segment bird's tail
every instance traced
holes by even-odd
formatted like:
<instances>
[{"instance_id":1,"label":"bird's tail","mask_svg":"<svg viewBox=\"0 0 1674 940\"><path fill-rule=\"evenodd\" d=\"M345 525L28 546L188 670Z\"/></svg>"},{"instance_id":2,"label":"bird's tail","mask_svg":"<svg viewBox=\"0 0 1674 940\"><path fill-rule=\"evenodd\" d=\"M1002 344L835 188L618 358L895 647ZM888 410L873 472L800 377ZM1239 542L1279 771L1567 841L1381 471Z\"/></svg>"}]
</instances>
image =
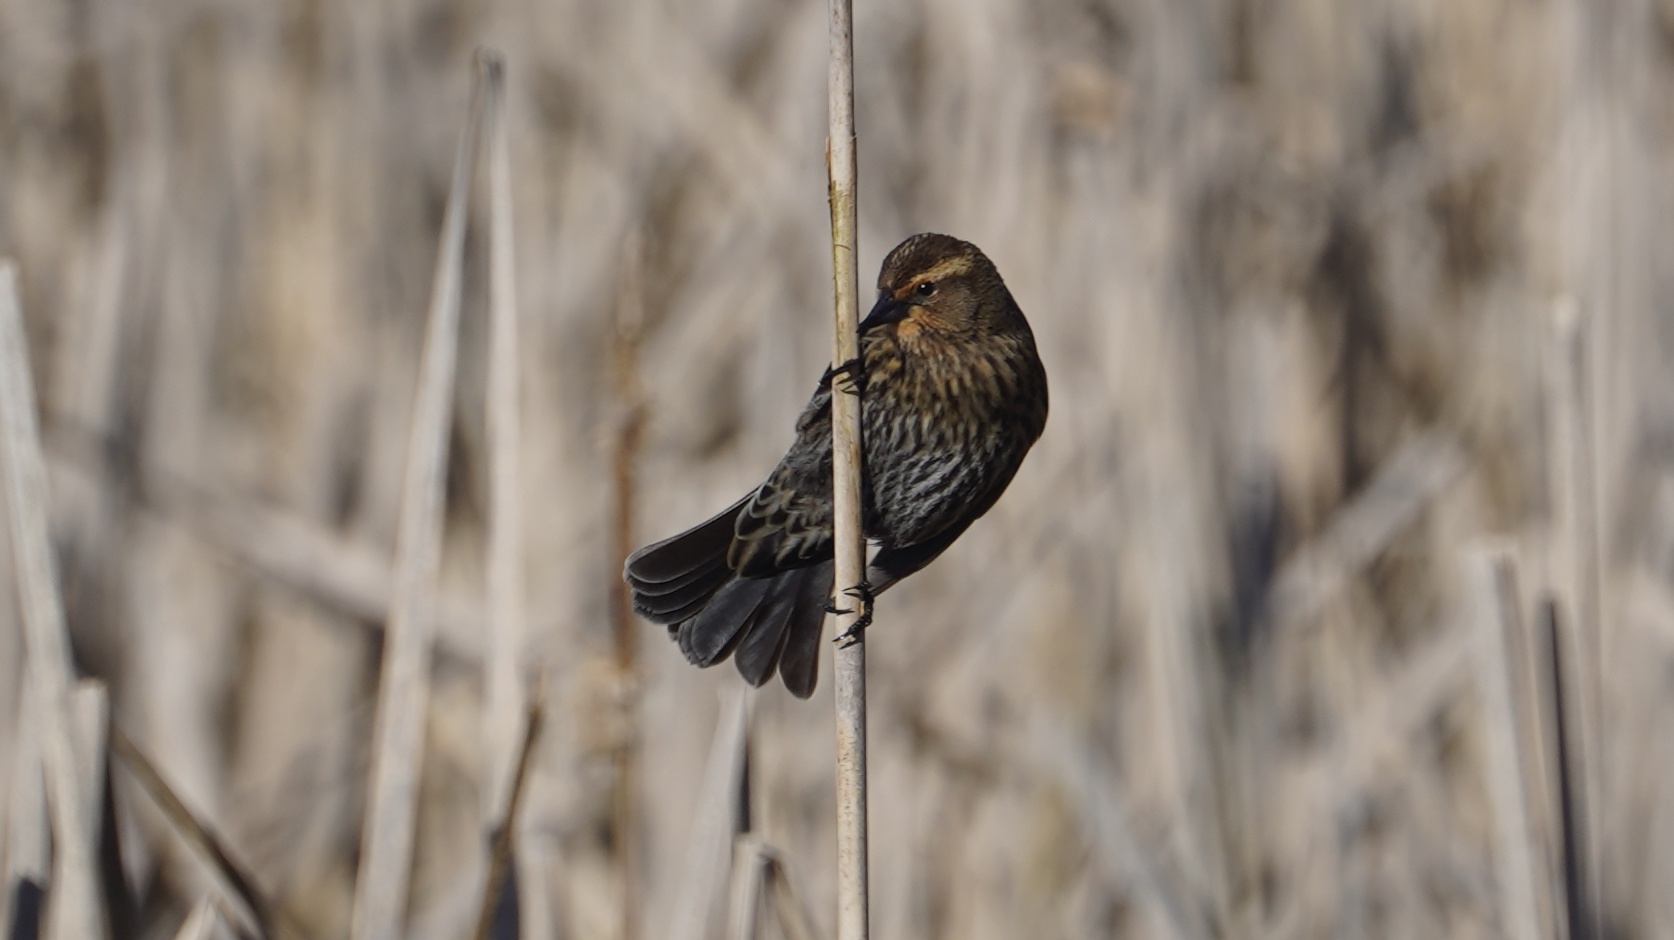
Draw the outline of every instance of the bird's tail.
<instances>
[{"instance_id":1,"label":"bird's tail","mask_svg":"<svg viewBox=\"0 0 1674 940\"><path fill-rule=\"evenodd\" d=\"M733 538L735 522L746 501L741 500L712 518L688 530L642 548L630 555L624 567L624 577L632 590L634 611L654 623L676 625L696 615L735 575L727 564L727 552Z\"/></svg>"},{"instance_id":2,"label":"bird's tail","mask_svg":"<svg viewBox=\"0 0 1674 940\"><path fill-rule=\"evenodd\" d=\"M832 564L827 562L779 573L769 578L739 578L726 561L737 515L743 510L747 497L702 524L636 551L626 562L624 576L632 590L634 610L650 621L667 625L688 660L702 667L716 664L736 652L736 665L746 680L758 688L778 672L793 695L807 699L816 685L821 627L833 583Z\"/></svg>"}]
</instances>

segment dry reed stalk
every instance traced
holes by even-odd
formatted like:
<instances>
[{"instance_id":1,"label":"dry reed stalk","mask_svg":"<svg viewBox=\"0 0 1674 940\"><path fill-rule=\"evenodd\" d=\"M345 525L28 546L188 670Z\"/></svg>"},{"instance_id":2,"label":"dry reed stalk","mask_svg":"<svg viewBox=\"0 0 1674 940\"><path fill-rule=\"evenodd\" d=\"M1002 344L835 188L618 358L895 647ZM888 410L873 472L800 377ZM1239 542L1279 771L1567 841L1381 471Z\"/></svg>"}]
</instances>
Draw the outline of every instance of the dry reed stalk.
<instances>
[{"instance_id":1,"label":"dry reed stalk","mask_svg":"<svg viewBox=\"0 0 1674 940\"><path fill-rule=\"evenodd\" d=\"M1547 597L1542 607L1546 667L1542 677L1551 731L1562 839L1561 853L1567 940L1598 940L1602 935L1598 925L1589 855L1587 851L1589 822L1580 787L1584 774L1574 742L1579 697L1572 684L1577 667L1570 657L1577 641L1563 635L1576 629L1562 614L1558 600Z\"/></svg>"},{"instance_id":2,"label":"dry reed stalk","mask_svg":"<svg viewBox=\"0 0 1674 940\"><path fill-rule=\"evenodd\" d=\"M353 618L356 625L368 624L379 630L390 608L392 575L390 561L382 551L362 541L341 535L322 523L290 510L234 498L165 470L155 474L139 494L143 506L181 524L258 575ZM437 595L432 615L439 651L470 667L480 665L485 652L479 639L490 619L480 599L450 590ZM61 425L48 435L49 457L57 469L84 474L99 473L97 456L89 449L103 441L71 442Z\"/></svg>"},{"instance_id":3,"label":"dry reed stalk","mask_svg":"<svg viewBox=\"0 0 1674 940\"><path fill-rule=\"evenodd\" d=\"M764 873L771 890L780 928L786 940L819 940L819 935L790 870L777 850L762 844L766 862Z\"/></svg>"},{"instance_id":4,"label":"dry reed stalk","mask_svg":"<svg viewBox=\"0 0 1674 940\"><path fill-rule=\"evenodd\" d=\"M864 940L869 935L865 636L856 628L869 600L851 596L836 615L836 634L842 638L834 654L836 733L838 896L837 940ZM858 298L856 202L857 166L854 100L852 0L830 0L830 56L828 76L829 129L827 143L834 293L834 365L840 366L858 359ZM833 490L835 584L839 593L855 593L865 579L865 548L861 526L861 444L859 383L838 380L832 386Z\"/></svg>"},{"instance_id":5,"label":"dry reed stalk","mask_svg":"<svg viewBox=\"0 0 1674 940\"><path fill-rule=\"evenodd\" d=\"M1546 932L1541 936L1554 936L1559 915L1556 905L1558 874L1553 848L1562 836L1557 823L1554 743L1555 731L1550 725L1551 708L1547 702L1546 665L1538 656L1540 644L1534 628L1523 615L1523 596L1515 558L1508 552L1496 557L1495 573L1500 609L1506 615L1502 621L1503 639L1517 738L1520 777L1523 782L1526 818L1536 849L1537 900Z\"/></svg>"},{"instance_id":6,"label":"dry reed stalk","mask_svg":"<svg viewBox=\"0 0 1674 940\"><path fill-rule=\"evenodd\" d=\"M727 855L732 842L733 796L742 770L743 747L749 722L748 701L742 692L729 693L722 708L697 798L698 816L693 822L680 882L676 890L671 924L667 934L670 940L699 940L707 935L711 911L727 871Z\"/></svg>"},{"instance_id":7,"label":"dry reed stalk","mask_svg":"<svg viewBox=\"0 0 1674 940\"><path fill-rule=\"evenodd\" d=\"M93 828L91 845L96 855L99 851L100 832L104 822L104 802L108 770L110 714L109 696L105 683L94 679L80 679L73 684L70 695L71 725L77 768L81 775L80 812Z\"/></svg>"},{"instance_id":8,"label":"dry reed stalk","mask_svg":"<svg viewBox=\"0 0 1674 940\"><path fill-rule=\"evenodd\" d=\"M1152 450L1144 518L1153 540L1146 570L1145 669L1158 725L1152 744L1155 753L1147 762L1157 775L1157 789L1162 797L1162 812L1179 823L1168 830L1168 845L1190 895L1209 898L1218 911L1226 908L1215 833L1220 829L1214 787L1212 728L1207 720L1214 693L1200 653L1200 577L1188 561L1195 508L1178 479L1178 468L1185 465L1186 441L1183 435Z\"/></svg>"},{"instance_id":9,"label":"dry reed stalk","mask_svg":"<svg viewBox=\"0 0 1674 940\"><path fill-rule=\"evenodd\" d=\"M117 389L123 335L121 314L128 299L131 236L126 223L130 209L125 196L127 174L118 174L118 192L102 212L97 231L88 250L86 285L62 322L67 335L56 343L54 393L49 399L44 416L50 426L67 416L102 437L109 433L120 398ZM108 545L112 540L107 530L113 519L110 502L117 491L102 478L111 470L107 462L90 480L71 485L64 511L70 520L71 531L93 545Z\"/></svg>"},{"instance_id":10,"label":"dry reed stalk","mask_svg":"<svg viewBox=\"0 0 1674 940\"><path fill-rule=\"evenodd\" d=\"M778 849L756 836L746 833L735 838L727 934L729 940L753 940L758 934L764 892L776 915L781 932L787 940L817 940L817 933L795 887L783 858Z\"/></svg>"},{"instance_id":11,"label":"dry reed stalk","mask_svg":"<svg viewBox=\"0 0 1674 940\"><path fill-rule=\"evenodd\" d=\"M736 838L733 845L732 881L729 893L727 940L753 940L757 936L761 891L766 875L766 859L763 853L760 840L746 833Z\"/></svg>"},{"instance_id":12,"label":"dry reed stalk","mask_svg":"<svg viewBox=\"0 0 1674 940\"><path fill-rule=\"evenodd\" d=\"M519 334L517 317L512 188L503 58L496 52L484 50L478 54L485 73L485 133L488 150L489 198L489 357L487 373L487 441L491 477L487 568L489 622L487 647L485 733L489 748L485 818L492 820L504 814L501 799L511 790L510 780L519 761L520 722L528 695L519 663L525 627L522 512L518 480L521 457Z\"/></svg>"},{"instance_id":13,"label":"dry reed stalk","mask_svg":"<svg viewBox=\"0 0 1674 940\"><path fill-rule=\"evenodd\" d=\"M1304 790L1303 805L1313 805L1350 786L1361 786L1375 779L1382 768L1398 758L1414 735L1469 678L1471 639L1461 631L1442 631L1406 658L1387 680L1368 690L1362 706L1346 720L1336 751L1327 751L1323 759L1342 769L1330 775L1318 775L1313 789Z\"/></svg>"},{"instance_id":14,"label":"dry reed stalk","mask_svg":"<svg viewBox=\"0 0 1674 940\"><path fill-rule=\"evenodd\" d=\"M222 838L181 799L176 790L161 774L149 758L117 724L109 727L109 750L122 762L175 831L212 871L226 894L238 900L243 910L243 919L247 919L259 938L275 936L276 914L285 915L284 910L270 901L261 890L248 868L236 860ZM286 932L299 937L307 935L295 922L286 921Z\"/></svg>"},{"instance_id":15,"label":"dry reed stalk","mask_svg":"<svg viewBox=\"0 0 1674 940\"><path fill-rule=\"evenodd\" d=\"M538 687L527 701L522 718L523 735L516 754L512 778L508 783L509 791L500 802L505 809L494 830L489 867L476 927L472 935L475 940L489 940L505 879L513 870L516 860L517 838L516 827L525 794L532 754L540 733L545 693Z\"/></svg>"},{"instance_id":16,"label":"dry reed stalk","mask_svg":"<svg viewBox=\"0 0 1674 940\"><path fill-rule=\"evenodd\" d=\"M213 903L208 898L202 898L194 905L188 917L175 935L175 940L210 940L219 934L219 917Z\"/></svg>"},{"instance_id":17,"label":"dry reed stalk","mask_svg":"<svg viewBox=\"0 0 1674 940\"><path fill-rule=\"evenodd\" d=\"M1113 887L1128 882L1135 902L1153 922L1158 936L1183 939L1216 936L1212 926L1215 909L1196 900L1181 877L1169 877L1152 859L1159 854L1142 845L1133 830L1125 796L1118 785L1113 768L1098 766L1089 748L1081 746L1064 731L1062 723L1038 712L1033 718L1026 739L1030 743L1029 766L1040 769L1043 779L1060 788L1086 827L1086 836L1096 863L1103 868L1106 881Z\"/></svg>"},{"instance_id":18,"label":"dry reed stalk","mask_svg":"<svg viewBox=\"0 0 1674 940\"><path fill-rule=\"evenodd\" d=\"M33 934L29 925L38 921L38 892L48 884L50 858L50 835L45 801L43 768L36 697L24 677L25 688L17 718L17 732L13 745L10 787L6 803L5 863L0 887L5 893L0 902L0 927L10 931Z\"/></svg>"},{"instance_id":19,"label":"dry reed stalk","mask_svg":"<svg viewBox=\"0 0 1674 940\"><path fill-rule=\"evenodd\" d=\"M612 811L613 845L621 891L621 940L635 940L639 934L638 859L637 768L640 710L638 688L638 619L632 610L627 581L617 577L612 584L610 612L615 664L618 674L621 738L612 749ZM615 313L613 346L614 384L619 412L612 453L613 516L611 562L625 558L635 548L634 523L637 496L635 470L646 411L638 376L638 356L643 324L643 240L637 231L624 240L622 270Z\"/></svg>"},{"instance_id":20,"label":"dry reed stalk","mask_svg":"<svg viewBox=\"0 0 1674 940\"><path fill-rule=\"evenodd\" d=\"M567 906L569 887L559 855L559 850L550 838L538 838L527 841L518 853L514 875L519 882L518 923L520 937L528 938L562 938L567 936Z\"/></svg>"},{"instance_id":21,"label":"dry reed stalk","mask_svg":"<svg viewBox=\"0 0 1674 940\"><path fill-rule=\"evenodd\" d=\"M1600 543L1595 405L1597 395L1593 359L1595 320L1575 298L1565 296L1554 305L1548 362L1548 413L1556 522L1548 577L1571 618L1560 632L1568 647L1564 652L1570 685L1569 747L1573 761L1573 798L1586 819L1597 820L1598 816L1585 812L1602 793L1605 721L1603 703L1606 624L1601 615L1602 548ZM1581 827L1579 844L1569 847L1583 858L1588 875L1587 894L1595 900L1601 897L1603 852L1591 828ZM1603 925L1595 921L1590 926L1597 936ZM1591 908L1589 917L1601 913Z\"/></svg>"},{"instance_id":22,"label":"dry reed stalk","mask_svg":"<svg viewBox=\"0 0 1674 940\"><path fill-rule=\"evenodd\" d=\"M53 840L51 900L53 936L81 940L105 937L107 927L94 864L96 831L85 809L86 771L77 765L71 696L74 674L46 511L49 499L14 265L0 261L0 449L0 472L4 475L12 551L25 637L29 687L35 696Z\"/></svg>"},{"instance_id":23,"label":"dry reed stalk","mask_svg":"<svg viewBox=\"0 0 1674 940\"><path fill-rule=\"evenodd\" d=\"M1469 466L1467 455L1456 442L1438 433L1416 437L1383 462L1374 480L1348 504L1338 510L1320 535L1294 552L1274 578L1269 604L1277 629L1285 624L1310 620L1356 575L1377 556L1412 519Z\"/></svg>"},{"instance_id":24,"label":"dry reed stalk","mask_svg":"<svg viewBox=\"0 0 1674 940\"><path fill-rule=\"evenodd\" d=\"M350 930L355 940L394 940L402 934L412 859L430 677L433 601L442 540L442 516L448 435L457 351L467 202L482 121L484 82L481 68L475 77L465 128L461 131L439 243L425 339L411 418L374 735L372 772Z\"/></svg>"},{"instance_id":25,"label":"dry reed stalk","mask_svg":"<svg viewBox=\"0 0 1674 940\"><path fill-rule=\"evenodd\" d=\"M1550 937L1546 912L1539 903L1543 896L1539 845L1536 839L1535 806L1524 771L1527 764L1521 731L1525 720L1512 676L1518 664L1518 648L1511 639L1522 632L1514 593L1510 598L1502 588L1506 575L1513 576L1509 554L1499 547L1471 549L1464 558L1464 576L1479 688L1484 712L1488 784L1494 817L1496 878L1502 928L1509 937Z\"/></svg>"}]
</instances>

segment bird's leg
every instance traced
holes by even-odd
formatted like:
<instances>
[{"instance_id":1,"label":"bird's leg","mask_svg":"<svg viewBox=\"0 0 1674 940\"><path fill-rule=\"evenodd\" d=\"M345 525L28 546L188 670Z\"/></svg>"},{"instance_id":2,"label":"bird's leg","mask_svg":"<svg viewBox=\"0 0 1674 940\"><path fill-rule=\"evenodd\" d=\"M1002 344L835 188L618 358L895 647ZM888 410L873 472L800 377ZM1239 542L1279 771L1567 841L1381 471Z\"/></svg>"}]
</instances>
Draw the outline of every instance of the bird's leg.
<instances>
[{"instance_id":1,"label":"bird's leg","mask_svg":"<svg viewBox=\"0 0 1674 940\"><path fill-rule=\"evenodd\" d=\"M844 595L860 601L859 616L851 626L833 640L841 648L847 648L860 640L863 633L873 623L873 606L875 598L871 585L863 579L860 583L844 591ZM834 603L827 606L826 611L836 614L855 613L853 609L837 608Z\"/></svg>"},{"instance_id":2,"label":"bird's leg","mask_svg":"<svg viewBox=\"0 0 1674 940\"><path fill-rule=\"evenodd\" d=\"M838 390L848 394L858 395L862 392L864 384L864 371L862 359L856 356L837 366L828 366L821 378L819 385L821 390L831 390L835 378L840 376L849 380L841 386L837 386Z\"/></svg>"}]
</instances>

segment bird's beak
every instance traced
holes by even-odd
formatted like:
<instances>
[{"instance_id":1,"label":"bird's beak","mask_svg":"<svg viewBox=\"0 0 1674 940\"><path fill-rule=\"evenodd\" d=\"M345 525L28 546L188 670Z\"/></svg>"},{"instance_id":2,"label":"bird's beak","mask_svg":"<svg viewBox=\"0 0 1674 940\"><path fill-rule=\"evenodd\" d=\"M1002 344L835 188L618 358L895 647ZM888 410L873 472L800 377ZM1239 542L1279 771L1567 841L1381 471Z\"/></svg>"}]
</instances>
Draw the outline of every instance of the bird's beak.
<instances>
[{"instance_id":1,"label":"bird's beak","mask_svg":"<svg viewBox=\"0 0 1674 940\"><path fill-rule=\"evenodd\" d=\"M859 326L859 332L863 334L875 328L891 323L897 322L907 317L911 311L911 305L894 297L889 292L883 292L875 305Z\"/></svg>"}]
</instances>

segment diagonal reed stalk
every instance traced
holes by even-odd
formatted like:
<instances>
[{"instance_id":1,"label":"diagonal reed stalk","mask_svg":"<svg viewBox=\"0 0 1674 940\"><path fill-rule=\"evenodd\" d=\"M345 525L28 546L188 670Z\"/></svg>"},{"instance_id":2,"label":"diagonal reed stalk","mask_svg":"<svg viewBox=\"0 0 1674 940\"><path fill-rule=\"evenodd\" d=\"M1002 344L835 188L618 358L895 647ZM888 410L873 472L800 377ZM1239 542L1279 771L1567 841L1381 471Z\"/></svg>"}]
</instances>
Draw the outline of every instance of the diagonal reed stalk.
<instances>
[{"instance_id":1,"label":"diagonal reed stalk","mask_svg":"<svg viewBox=\"0 0 1674 940\"><path fill-rule=\"evenodd\" d=\"M440 561L445 467L457 352L467 202L484 107L485 69L478 67L466 124L460 137L441 234L406 457L389 612L375 724L372 769L352 918L354 940L395 940L402 935L411 866L429 687L436 575Z\"/></svg>"},{"instance_id":2,"label":"diagonal reed stalk","mask_svg":"<svg viewBox=\"0 0 1674 940\"><path fill-rule=\"evenodd\" d=\"M838 837L838 940L864 940L868 935L868 875L866 757L866 685L864 637L857 632L839 644L834 656ZM829 135L827 140L834 293L834 365L849 363L858 357L858 306L856 192L857 162L854 116L852 0L830 0ZM842 593L862 584L866 570L860 499L861 450L860 402L856 383L833 383L832 405L835 584ZM853 597L836 616L837 636L848 637L858 622L863 604Z\"/></svg>"},{"instance_id":3,"label":"diagonal reed stalk","mask_svg":"<svg viewBox=\"0 0 1674 940\"><path fill-rule=\"evenodd\" d=\"M213 903L205 897L197 902L175 936L174 940L210 940L218 936L221 920Z\"/></svg>"},{"instance_id":4,"label":"diagonal reed stalk","mask_svg":"<svg viewBox=\"0 0 1674 940\"><path fill-rule=\"evenodd\" d=\"M298 923L264 894L250 870L237 860L222 838L182 800L177 791L162 775L148 757L117 724L109 727L110 752L119 759L176 833L205 864L221 883L223 890L241 904L258 938L279 936L276 931L282 917L286 934L302 938L307 934ZM243 919L229 917L234 923Z\"/></svg>"},{"instance_id":5,"label":"diagonal reed stalk","mask_svg":"<svg viewBox=\"0 0 1674 940\"><path fill-rule=\"evenodd\" d=\"M493 831L488 871L478 917L472 936L473 940L489 940L494 928L506 880L512 876L517 852L517 821L525 795L532 755L541 731L544 702L544 688L538 684L524 708L522 740L516 751L509 793L501 800L504 810Z\"/></svg>"},{"instance_id":6,"label":"diagonal reed stalk","mask_svg":"<svg viewBox=\"0 0 1674 940\"><path fill-rule=\"evenodd\" d=\"M106 935L105 915L96 884L94 843L95 831L83 796L87 791L85 771L77 766L72 715L73 664L46 515L48 492L15 273L12 263L0 261L0 474L4 477L6 506L25 636L29 687L36 698L53 848L50 921L56 937L92 940Z\"/></svg>"}]
</instances>

